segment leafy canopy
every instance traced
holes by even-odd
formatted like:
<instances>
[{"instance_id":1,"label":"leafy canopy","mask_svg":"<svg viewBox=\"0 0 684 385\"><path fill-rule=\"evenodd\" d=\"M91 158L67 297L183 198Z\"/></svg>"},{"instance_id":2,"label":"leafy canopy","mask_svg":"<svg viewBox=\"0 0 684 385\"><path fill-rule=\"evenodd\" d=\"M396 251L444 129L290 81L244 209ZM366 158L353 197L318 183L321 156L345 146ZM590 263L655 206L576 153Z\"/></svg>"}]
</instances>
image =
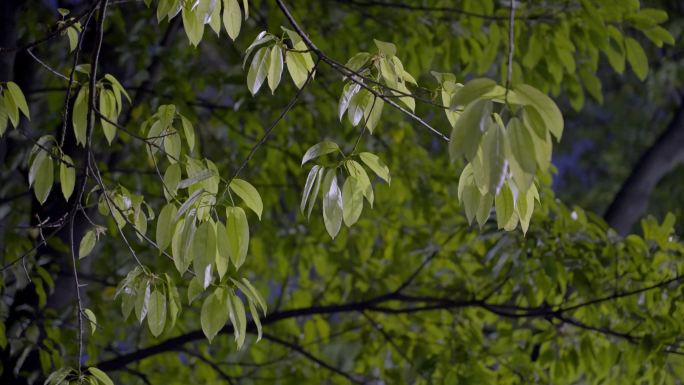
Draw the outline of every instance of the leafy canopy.
<instances>
[{"instance_id":1,"label":"leafy canopy","mask_svg":"<svg viewBox=\"0 0 684 385\"><path fill-rule=\"evenodd\" d=\"M25 170L29 178L11 179L7 191L31 191L38 203L3 209L4 222L21 230L4 233L0 345L7 353L2 372L48 384L133 382L137 381L257 383L277 379L283 382L494 383L618 383L626 380L675 384L682 378L680 274L684 247L673 234L673 217L643 220L643 236L618 237L598 216L556 201L551 186L553 142L561 141L565 124L561 110L551 96L566 95L573 109L581 110L586 94L601 102L600 57L621 75L627 64L642 81L650 73L643 42L660 47L675 41L662 25L668 14L632 1L521 2L463 1L460 9L445 0L431 10L412 3L402 10L369 2L371 17L347 8L307 2L145 0L144 5L102 1L82 5L82 13L59 9L58 38L44 43L57 67L46 72L41 84L61 86L62 94L30 97L13 81L1 83L0 134L19 143L2 172ZM17 314L21 293L32 292L38 299ZM73 280L77 288L66 298L60 282ZM160 36L167 52L148 54ZM104 277L82 287L87 275ZM58 273L72 265L73 278ZM41 222L25 226L34 214ZM94 49L89 60L84 41ZM73 312L55 304L66 301Z\"/></svg>"}]
</instances>

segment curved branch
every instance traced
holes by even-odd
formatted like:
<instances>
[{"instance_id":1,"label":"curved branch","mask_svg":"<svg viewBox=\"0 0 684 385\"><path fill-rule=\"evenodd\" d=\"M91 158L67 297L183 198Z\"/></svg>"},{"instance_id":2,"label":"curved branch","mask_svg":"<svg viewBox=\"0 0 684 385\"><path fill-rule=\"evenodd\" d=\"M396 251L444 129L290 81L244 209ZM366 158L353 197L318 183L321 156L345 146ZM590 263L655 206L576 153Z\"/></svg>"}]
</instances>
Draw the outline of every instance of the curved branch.
<instances>
[{"instance_id":1,"label":"curved branch","mask_svg":"<svg viewBox=\"0 0 684 385\"><path fill-rule=\"evenodd\" d=\"M645 151L637 162L631 173L621 187L604 215L606 222L620 234L626 235L632 227L646 211L650 195L660 180L677 166L684 162L684 108L682 104L678 109L665 130L652 146Z\"/></svg>"}]
</instances>

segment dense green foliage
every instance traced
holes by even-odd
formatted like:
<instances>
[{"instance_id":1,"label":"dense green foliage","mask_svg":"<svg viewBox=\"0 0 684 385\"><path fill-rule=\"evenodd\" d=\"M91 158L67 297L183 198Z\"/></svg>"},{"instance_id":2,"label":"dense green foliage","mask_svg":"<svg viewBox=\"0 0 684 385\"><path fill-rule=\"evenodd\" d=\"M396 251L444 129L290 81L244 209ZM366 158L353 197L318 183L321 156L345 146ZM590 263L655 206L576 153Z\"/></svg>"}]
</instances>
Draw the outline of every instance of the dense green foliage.
<instances>
[{"instance_id":1,"label":"dense green foliage","mask_svg":"<svg viewBox=\"0 0 684 385\"><path fill-rule=\"evenodd\" d=\"M643 219L640 234L618 235L597 214L560 202L552 189L554 149L567 129L563 100L579 115L586 104L603 101L601 73L628 73L641 82L654 72L647 53L676 44L666 25L668 12L632 0L526 1L465 0L428 2L175 0L116 1L98 0L59 10L20 8L17 47L0 47L0 55L26 55L40 66L14 69L17 80L1 79L0 132L3 142L0 197L2 272L0 279L0 338L2 379L19 383L259 383L405 383L422 384L631 383L680 384L684 374L682 278L684 247L675 233L675 216Z\"/></svg>"}]
</instances>

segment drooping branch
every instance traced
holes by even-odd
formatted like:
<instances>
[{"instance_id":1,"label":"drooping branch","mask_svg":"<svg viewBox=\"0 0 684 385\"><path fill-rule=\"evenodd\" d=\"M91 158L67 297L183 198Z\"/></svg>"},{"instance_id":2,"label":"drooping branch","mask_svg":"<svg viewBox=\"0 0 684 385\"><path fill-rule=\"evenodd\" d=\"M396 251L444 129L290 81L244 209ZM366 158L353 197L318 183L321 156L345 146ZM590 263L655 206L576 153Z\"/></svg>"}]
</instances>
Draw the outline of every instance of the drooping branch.
<instances>
[{"instance_id":1,"label":"drooping branch","mask_svg":"<svg viewBox=\"0 0 684 385\"><path fill-rule=\"evenodd\" d=\"M378 84L377 82L367 78L357 72L334 60L318 48L299 25L289 9L282 0L276 0L279 7L294 29L302 39L302 40L311 51L315 53L318 58L330 66L335 70L369 92L376 97L382 100L420 124L441 139L448 142L449 138L424 120L412 112L397 104L392 98L377 91L361 80L364 80ZM400 95L414 97L414 95L397 90L392 89L392 91ZM389 88L383 85L384 88Z\"/></svg>"}]
</instances>

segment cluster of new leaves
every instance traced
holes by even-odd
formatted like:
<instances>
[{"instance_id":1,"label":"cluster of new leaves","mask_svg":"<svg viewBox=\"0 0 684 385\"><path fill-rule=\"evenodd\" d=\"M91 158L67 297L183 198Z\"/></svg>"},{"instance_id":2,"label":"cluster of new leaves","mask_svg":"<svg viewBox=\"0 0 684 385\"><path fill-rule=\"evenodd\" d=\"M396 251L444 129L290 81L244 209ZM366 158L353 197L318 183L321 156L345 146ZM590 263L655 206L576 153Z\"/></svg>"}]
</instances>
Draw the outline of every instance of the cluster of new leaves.
<instances>
[{"instance_id":1,"label":"cluster of new leaves","mask_svg":"<svg viewBox=\"0 0 684 385\"><path fill-rule=\"evenodd\" d=\"M343 158L330 163L322 163L314 165L309 172L303 192L300 206L301 212L310 217L312 211L320 191L322 191L322 203L324 224L329 235L334 239L339 232L343 221L348 228L357 222L362 212L365 198L372 207L374 200L373 186L367 172L359 161L363 163L379 177L389 184L390 180L389 169L378 156L369 152L363 152L350 156L346 156L335 142L325 141L317 144L308 149L302 160L302 165L327 154L337 154ZM337 179L340 172L347 175L341 189Z\"/></svg>"},{"instance_id":2,"label":"cluster of new leaves","mask_svg":"<svg viewBox=\"0 0 684 385\"><path fill-rule=\"evenodd\" d=\"M600 104L603 100L601 80L596 76L602 56L615 71L622 74L629 65L636 76L643 80L649 72L648 58L637 38L640 33L657 46L674 45L674 38L662 24L668 20L667 13L659 9L643 7L635 0L616 1L610 0L582 0L569 7L567 3L543 3L531 1L516 2L517 15L523 15L515 25L514 31L516 43L512 70L514 80L535 86L543 91L558 95L565 89L572 107L577 110L583 107L587 93ZM506 78L507 66L504 60L500 60L508 45L508 5L494 0L463 0L461 6L464 11L484 16L483 18L463 16L460 22L463 33L450 35L448 48L444 53L444 65L454 65L454 59L459 63L459 77L469 74L490 76L493 65L498 65L499 77L503 83ZM424 25L417 23L407 43L407 50L417 49L422 42L418 37L430 32ZM425 61L430 58L411 58L412 65L417 61L425 68ZM443 30L436 29L435 35L450 33L445 25Z\"/></svg>"},{"instance_id":3,"label":"cluster of new leaves","mask_svg":"<svg viewBox=\"0 0 684 385\"><path fill-rule=\"evenodd\" d=\"M114 385L114 383L110 377L103 371L95 367L91 367L87 368L87 372L81 372L69 367L64 367L50 374L45 381L43 385L59 385L78 384L101 385Z\"/></svg>"},{"instance_id":4,"label":"cluster of new leaves","mask_svg":"<svg viewBox=\"0 0 684 385\"><path fill-rule=\"evenodd\" d=\"M123 87L113 75L109 74L105 74L103 79L96 82L95 87L97 93L98 107L98 115L100 116L101 126L105 137L110 145L116 136L117 128L117 120L123 107L123 96L131 103L130 97ZM89 83L85 81L80 83L80 87L73 105L72 120L72 124L77 144L79 144L85 147L87 140L87 128L90 99L89 94ZM76 66L75 71L90 76L90 64Z\"/></svg>"},{"instance_id":5,"label":"cluster of new leaves","mask_svg":"<svg viewBox=\"0 0 684 385\"><path fill-rule=\"evenodd\" d=\"M552 148L551 135L559 141L563 130L563 119L559 109L549 97L533 87L523 84L514 85L510 90L489 79L474 79L464 85L456 82L454 74L433 73L441 84L441 100L450 107L445 113L452 127L448 151L453 162L465 157L468 162L460 176L458 190L459 200L465 208L467 218L471 223L475 218L481 227L489 217L491 208L495 205L498 227L511 231L520 223L523 232L527 231L534 208L535 201L539 201L539 193L534 183L537 172L546 173L550 165Z\"/></svg>"},{"instance_id":6,"label":"cluster of new leaves","mask_svg":"<svg viewBox=\"0 0 684 385\"><path fill-rule=\"evenodd\" d=\"M363 52L357 53L344 66L353 72L345 84L338 105L338 112L340 121L346 112L349 122L355 127L364 119L365 127L372 133L379 121L384 107L384 100L379 96L396 97L407 108L413 112L415 108L415 101L407 87L407 83L417 85L415 79L405 70L401 61L396 55L396 46L391 43L374 40L376 46L379 50L374 54Z\"/></svg>"},{"instance_id":7,"label":"cluster of new leaves","mask_svg":"<svg viewBox=\"0 0 684 385\"><path fill-rule=\"evenodd\" d=\"M10 81L5 83L0 83L0 137L2 137L6 131L8 123L8 119L14 128L18 126L20 117L19 113L21 112L26 118L30 119L29 111L27 103L23 93L16 83Z\"/></svg>"},{"instance_id":8,"label":"cluster of new leaves","mask_svg":"<svg viewBox=\"0 0 684 385\"><path fill-rule=\"evenodd\" d=\"M181 13L184 29L189 40L192 45L197 46L202 39L204 33L205 25L209 25L212 30L219 36L222 24L231 39L235 40L239 34L241 27L243 12L245 21L249 15L248 0L242 0L243 11L237 0L159 0L157 7L157 18L160 23L165 19L170 20ZM145 5L150 6L152 0L145 0Z\"/></svg>"},{"instance_id":9,"label":"cluster of new leaves","mask_svg":"<svg viewBox=\"0 0 684 385\"><path fill-rule=\"evenodd\" d=\"M243 69L251 57L251 62L247 75L247 85L250 92L254 95L258 92L266 79L273 94L280 83L285 63L292 79L297 88L302 88L314 69L313 58L299 35L289 29L283 28L288 37L292 48L288 47L283 39L264 31L258 34L250 46L246 49L243 64Z\"/></svg>"},{"instance_id":10,"label":"cluster of new leaves","mask_svg":"<svg viewBox=\"0 0 684 385\"><path fill-rule=\"evenodd\" d=\"M38 139L29 156L28 164L30 165L28 178L29 186L33 188L37 200L42 204L47 200L54 182L55 168L55 162L57 162L59 169L59 178L63 197L68 201L74 190L76 179L76 172L72 158L64 153L53 136L47 135Z\"/></svg>"},{"instance_id":11,"label":"cluster of new leaves","mask_svg":"<svg viewBox=\"0 0 684 385\"><path fill-rule=\"evenodd\" d=\"M58 11L62 18L57 24L59 29L63 29L61 34L67 36L69 42L70 52L74 51L77 47L79 40L79 35L82 30L82 26L80 22L76 19L72 17L67 19L66 17L70 14L69 10L62 8L58 8ZM66 28L64 29L64 25Z\"/></svg>"}]
</instances>

